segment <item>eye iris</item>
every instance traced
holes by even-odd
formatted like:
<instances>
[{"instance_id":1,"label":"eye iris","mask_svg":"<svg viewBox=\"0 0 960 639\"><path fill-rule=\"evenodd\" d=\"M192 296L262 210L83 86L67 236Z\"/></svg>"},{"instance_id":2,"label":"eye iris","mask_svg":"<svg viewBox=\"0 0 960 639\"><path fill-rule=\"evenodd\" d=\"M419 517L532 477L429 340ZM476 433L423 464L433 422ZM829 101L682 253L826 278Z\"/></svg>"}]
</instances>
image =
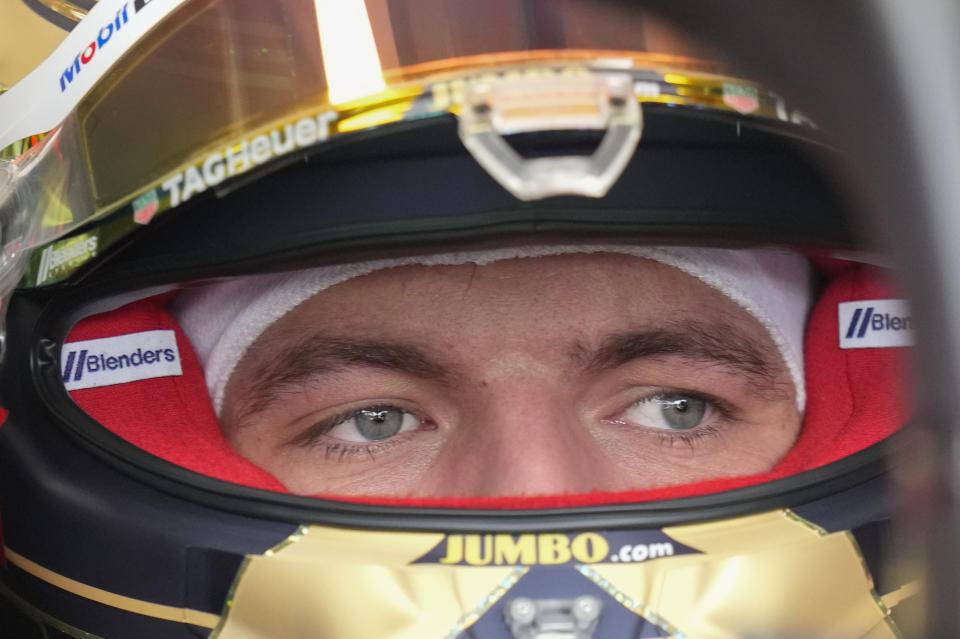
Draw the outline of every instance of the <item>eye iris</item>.
<instances>
[{"instance_id":1,"label":"eye iris","mask_svg":"<svg viewBox=\"0 0 960 639\"><path fill-rule=\"evenodd\" d=\"M371 409L363 409L357 412L354 417L357 429L362 436L368 440L375 441L386 439L395 435L399 432L403 424L403 411L396 408L375 408Z\"/></svg>"},{"instance_id":2,"label":"eye iris","mask_svg":"<svg viewBox=\"0 0 960 639\"><path fill-rule=\"evenodd\" d=\"M670 428L680 430L695 428L701 421L706 411L706 401L695 398L662 399L660 406L662 416Z\"/></svg>"}]
</instances>

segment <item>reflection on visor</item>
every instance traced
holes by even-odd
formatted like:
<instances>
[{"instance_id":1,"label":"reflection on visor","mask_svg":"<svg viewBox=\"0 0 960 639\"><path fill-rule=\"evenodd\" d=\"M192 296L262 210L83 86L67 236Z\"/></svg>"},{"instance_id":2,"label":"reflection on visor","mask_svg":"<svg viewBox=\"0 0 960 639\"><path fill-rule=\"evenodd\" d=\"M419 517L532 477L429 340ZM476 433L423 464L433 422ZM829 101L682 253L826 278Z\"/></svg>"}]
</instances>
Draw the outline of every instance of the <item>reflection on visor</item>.
<instances>
[{"instance_id":1,"label":"reflection on visor","mask_svg":"<svg viewBox=\"0 0 960 639\"><path fill-rule=\"evenodd\" d=\"M97 202L115 201L129 185L157 179L212 137L229 137L266 123L278 114L323 101L328 88L323 69L344 67L344 60L326 61L321 51L314 2L206 2L202 10L182 11L163 24L165 33L139 46L131 60L105 78L100 96L85 100L80 117L92 166L111 165L112 171L95 171ZM551 8L545 2L540 12L525 17L532 22L530 32L510 17L522 18L525 3L503 2L500 11L464 16L455 8L438 2L430 19L446 16L452 33L439 33L433 21L429 31L423 31L407 3L400 2L370 12L370 25L385 71L394 66L408 67L431 60L492 52L567 48L569 38L564 35L587 10L578 3L561 3ZM637 38L620 27L618 37L602 40L605 48L633 49ZM548 43L539 41L547 36L533 26L549 20L555 30ZM138 140L136 145L118 145L119 140ZM192 44L201 41L208 44L200 51ZM516 24L516 31L502 29L504 24ZM355 60L348 56L352 73Z\"/></svg>"},{"instance_id":2,"label":"reflection on visor","mask_svg":"<svg viewBox=\"0 0 960 639\"><path fill-rule=\"evenodd\" d=\"M512 67L530 77L584 72L586 68L632 75L636 100L699 105L785 119L790 117L777 97L748 83L702 73L716 71L714 66L686 56L704 54L651 17L631 12L627 15L598 15L585 3L500 1L476 11L469 4L433 2L429 11L405 2L367 2L369 26L388 88L380 94L341 105L330 105L325 69L354 63L322 52L315 3L305 0L270 3L216 0L186 3L123 55L48 139L4 167L7 182L0 186L0 205L8 256L19 261L23 247L40 246L92 219L122 208L126 216L99 238L99 250L163 211L269 161L341 134L401 120L460 111L466 88L495 76L513 77ZM152 5L133 5L110 20L110 38L88 58L108 61L120 54L119 35ZM61 280L87 260L71 258L66 268L45 269L36 253L27 267L23 284L34 287ZM82 50L53 83L62 83L65 100L78 77L89 77ZM547 117L531 123L551 129ZM629 158L629 145L619 159Z\"/></svg>"}]
</instances>

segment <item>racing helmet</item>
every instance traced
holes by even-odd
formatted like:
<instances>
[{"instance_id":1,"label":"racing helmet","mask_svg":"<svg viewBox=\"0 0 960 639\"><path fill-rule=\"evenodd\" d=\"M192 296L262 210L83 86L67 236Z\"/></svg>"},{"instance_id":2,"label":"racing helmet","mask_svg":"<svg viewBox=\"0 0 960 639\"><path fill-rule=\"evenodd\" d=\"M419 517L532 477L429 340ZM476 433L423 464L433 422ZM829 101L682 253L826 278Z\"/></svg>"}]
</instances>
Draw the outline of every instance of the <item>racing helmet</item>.
<instances>
[{"instance_id":1,"label":"racing helmet","mask_svg":"<svg viewBox=\"0 0 960 639\"><path fill-rule=\"evenodd\" d=\"M846 194L833 175L842 156L819 129L776 94L709 61L716 56L650 13L577 1L504 0L490 3L200 0L168 3L101 0L43 65L1 97L4 349L0 396L6 415L0 430L0 598L5 622L22 636L121 637L896 637L917 603L918 571L893 563L888 451L912 414L903 379L912 332L910 312L880 254L854 222ZM718 292L761 321L788 364L802 426L787 450L765 469L613 489L424 495L402 490L351 495L334 489L298 490L228 442L222 426L230 382L263 333L330 290L400 268L492 267L589 253L638 260ZM234 334L249 337L225 367L215 364ZM768 255L803 263L793 280ZM384 405L363 414L375 426L390 418ZM802 304L776 293L805 290Z\"/></svg>"}]
</instances>

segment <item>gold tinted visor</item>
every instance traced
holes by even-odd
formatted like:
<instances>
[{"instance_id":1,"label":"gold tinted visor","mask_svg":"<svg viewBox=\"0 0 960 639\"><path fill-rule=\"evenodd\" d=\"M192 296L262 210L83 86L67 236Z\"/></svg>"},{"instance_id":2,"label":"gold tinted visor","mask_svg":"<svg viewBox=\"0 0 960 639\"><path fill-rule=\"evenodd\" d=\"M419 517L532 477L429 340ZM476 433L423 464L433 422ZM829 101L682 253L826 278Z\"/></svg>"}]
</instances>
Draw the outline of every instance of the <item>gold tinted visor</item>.
<instances>
[{"instance_id":1,"label":"gold tinted visor","mask_svg":"<svg viewBox=\"0 0 960 639\"><path fill-rule=\"evenodd\" d=\"M346 104L372 95L380 108L421 92L424 77L472 68L487 68L531 60L580 62L609 56L633 67L633 56L610 51L649 51L643 61L664 68L714 70L708 65L696 62L684 54L701 52L671 34L660 23L641 15L597 14L596 8L583 2L533 2L509 0L481 6L460 2L330 2L319 0L286 0L271 3L218 0L186 4L138 44L83 102L76 113L93 179L94 199L99 207L122 200L133 186L161 179L199 149L215 148L287 115L336 105L340 120L372 105ZM401 118L407 109L396 106L387 113L359 123L333 123L330 134Z\"/></svg>"},{"instance_id":2,"label":"gold tinted visor","mask_svg":"<svg viewBox=\"0 0 960 639\"><path fill-rule=\"evenodd\" d=\"M723 76L705 52L650 15L608 7L602 12L582 1L543 2L504 0L481 6L458 2L335 2L323 0L288 0L266 3L249 0L205 0L184 3L123 54L77 105L68 118L38 145L36 138L15 143L0 152L8 158L9 179L0 184L0 216L22 220L23 229L12 234L22 247L44 244L93 219L118 211L130 222L112 233L121 236L160 212L246 172L338 136L404 120L460 113L469 102L473 130L493 127L506 134L551 128L612 128L626 117L634 146L639 135L637 102L655 102L730 110L782 119L791 118L778 97L750 83ZM57 81L64 92L84 74L84 65L103 53L144 8L134 3L103 25L96 43L79 52ZM31 287L64 279L97 251L82 252L53 269L34 253L22 284ZM488 97L502 101L486 121L482 116ZM633 150L628 144L612 155L623 165ZM585 187L582 193L596 196L603 188ZM489 82L516 81L505 89ZM470 89L485 82L482 94ZM582 81L566 86L571 76Z\"/></svg>"}]
</instances>

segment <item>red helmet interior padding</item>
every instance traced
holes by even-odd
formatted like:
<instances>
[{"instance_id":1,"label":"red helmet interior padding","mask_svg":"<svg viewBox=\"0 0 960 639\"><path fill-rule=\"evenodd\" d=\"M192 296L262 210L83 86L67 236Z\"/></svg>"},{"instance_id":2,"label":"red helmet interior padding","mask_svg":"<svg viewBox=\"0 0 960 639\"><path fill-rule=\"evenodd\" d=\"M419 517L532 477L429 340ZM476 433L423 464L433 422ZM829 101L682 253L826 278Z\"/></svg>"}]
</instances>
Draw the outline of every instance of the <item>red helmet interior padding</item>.
<instances>
[{"instance_id":1,"label":"red helmet interior padding","mask_svg":"<svg viewBox=\"0 0 960 639\"><path fill-rule=\"evenodd\" d=\"M878 442L897 431L909 418L909 403L905 399L907 357L904 348L839 349L838 302L898 297L877 268L852 263L840 270L836 262L823 270L833 276L811 313L805 340L805 371L808 400L803 428L793 448L770 472L639 491L574 495L471 498L349 498L353 502L414 506L493 508L539 508L649 501L711 493L770 481L833 462ZM183 376L150 379L112 386L72 391L71 395L78 405L101 424L131 443L170 462L205 475L243 485L275 491L288 492L275 477L239 456L224 440L208 397L204 376L186 336L166 309L169 294L135 302L120 309L81 320L72 330L67 341L94 339L158 329L175 330L182 360Z\"/></svg>"},{"instance_id":2,"label":"red helmet interior padding","mask_svg":"<svg viewBox=\"0 0 960 639\"><path fill-rule=\"evenodd\" d=\"M175 330L184 375L149 379L111 386L71 391L74 401L93 418L127 441L159 457L194 471L228 481L270 490L286 491L282 484L271 475L236 454L223 438L208 395L202 369L186 336L165 307L173 295L167 294L138 301L111 312L95 315L81 321L71 331L67 341L87 340L161 329Z\"/></svg>"}]
</instances>

